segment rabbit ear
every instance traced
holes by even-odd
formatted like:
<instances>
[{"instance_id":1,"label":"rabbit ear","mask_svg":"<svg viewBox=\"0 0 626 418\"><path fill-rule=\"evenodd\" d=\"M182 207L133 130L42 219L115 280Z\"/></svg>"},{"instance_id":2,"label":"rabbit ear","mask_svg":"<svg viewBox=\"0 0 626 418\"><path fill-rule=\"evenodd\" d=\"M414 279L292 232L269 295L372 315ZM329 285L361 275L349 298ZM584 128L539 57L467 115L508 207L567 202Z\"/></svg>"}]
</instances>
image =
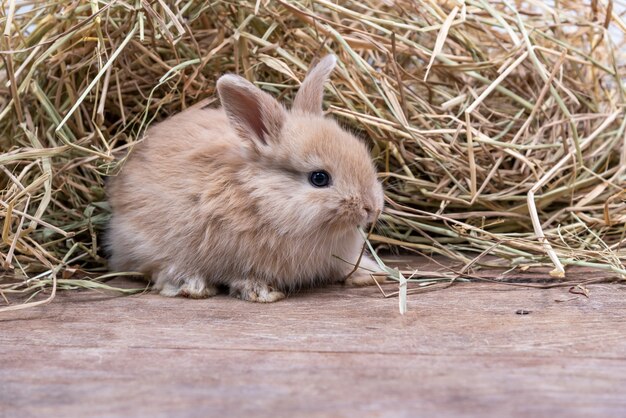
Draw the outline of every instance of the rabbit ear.
<instances>
[{"instance_id":1,"label":"rabbit ear","mask_svg":"<svg viewBox=\"0 0 626 418\"><path fill-rule=\"evenodd\" d=\"M286 112L282 105L268 94L262 91L244 78L230 74L221 77L217 83L217 89L222 105L225 110L231 125L238 132L240 136L251 141L256 147L266 145L277 140L285 120Z\"/></svg>"},{"instance_id":2,"label":"rabbit ear","mask_svg":"<svg viewBox=\"0 0 626 418\"><path fill-rule=\"evenodd\" d=\"M317 114L322 114L322 105L324 85L336 64L336 56L331 54L326 56L316 65L310 70L302 84L295 98L294 102L293 109L304 113Z\"/></svg>"}]
</instances>

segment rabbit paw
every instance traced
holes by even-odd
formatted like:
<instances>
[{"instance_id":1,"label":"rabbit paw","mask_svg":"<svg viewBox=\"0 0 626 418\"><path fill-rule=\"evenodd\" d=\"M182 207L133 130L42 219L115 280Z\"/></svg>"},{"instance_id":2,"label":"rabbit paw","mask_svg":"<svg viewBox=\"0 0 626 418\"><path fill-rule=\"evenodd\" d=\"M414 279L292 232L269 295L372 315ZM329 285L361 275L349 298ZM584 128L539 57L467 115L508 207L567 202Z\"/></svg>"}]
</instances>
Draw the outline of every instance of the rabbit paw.
<instances>
[{"instance_id":1,"label":"rabbit paw","mask_svg":"<svg viewBox=\"0 0 626 418\"><path fill-rule=\"evenodd\" d=\"M379 273L381 270L377 263L369 257L364 255L359 264L359 268L346 279L345 278L344 284L348 286L353 286L357 287L374 285L385 281L385 278L381 276L376 277L371 273Z\"/></svg>"},{"instance_id":2,"label":"rabbit paw","mask_svg":"<svg viewBox=\"0 0 626 418\"><path fill-rule=\"evenodd\" d=\"M173 297L180 296L195 299L202 299L214 296L219 292L216 286L207 285L205 279L199 276L192 276L182 280L178 284L170 282L165 282L160 290L160 295L168 297Z\"/></svg>"},{"instance_id":3,"label":"rabbit paw","mask_svg":"<svg viewBox=\"0 0 626 418\"><path fill-rule=\"evenodd\" d=\"M344 284L348 286L357 287L368 286L376 284L376 280L373 275L369 273L360 272L356 272L345 280Z\"/></svg>"},{"instance_id":4,"label":"rabbit paw","mask_svg":"<svg viewBox=\"0 0 626 418\"><path fill-rule=\"evenodd\" d=\"M276 290L265 283L254 280L244 280L230 285L230 295L243 300L254 302L269 303L278 301L286 297L285 293Z\"/></svg>"}]
</instances>

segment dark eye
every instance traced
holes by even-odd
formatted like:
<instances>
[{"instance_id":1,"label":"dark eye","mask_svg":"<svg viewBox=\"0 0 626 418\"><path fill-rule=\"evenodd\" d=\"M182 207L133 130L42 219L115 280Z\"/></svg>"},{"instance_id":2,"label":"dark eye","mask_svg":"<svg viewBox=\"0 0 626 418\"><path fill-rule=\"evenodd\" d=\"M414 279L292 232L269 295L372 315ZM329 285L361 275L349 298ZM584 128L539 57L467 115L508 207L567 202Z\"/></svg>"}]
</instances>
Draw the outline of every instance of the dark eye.
<instances>
[{"instance_id":1,"label":"dark eye","mask_svg":"<svg viewBox=\"0 0 626 418\"><path fill-rule=\"evenodd\" d=\"M313 186L318 188L327 187L330 185L331 178L329 173L323 170L315 171L310 173L309 177L309 181Z\"/></svg>"}]
</instances>

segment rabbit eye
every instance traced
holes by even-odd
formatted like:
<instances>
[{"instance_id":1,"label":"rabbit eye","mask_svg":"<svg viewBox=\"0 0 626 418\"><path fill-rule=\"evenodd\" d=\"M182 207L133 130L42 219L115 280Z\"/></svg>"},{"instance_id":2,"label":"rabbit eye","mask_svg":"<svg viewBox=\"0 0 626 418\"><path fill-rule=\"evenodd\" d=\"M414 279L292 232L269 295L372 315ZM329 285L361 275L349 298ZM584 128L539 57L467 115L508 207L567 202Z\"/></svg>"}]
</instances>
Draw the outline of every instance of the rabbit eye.
<instances>
[{"instance_id":1,"label":"rabbit eye","mask_svg":"<svg viewBox=\"0 0 626 418\"><path fill-rule=\"evenodd\" d=\"M323 170L315 171L310 173L309 177L309 181L314 187L321 188L330 186L331 177L329 173Z\"/></svg>"}]
</instances>

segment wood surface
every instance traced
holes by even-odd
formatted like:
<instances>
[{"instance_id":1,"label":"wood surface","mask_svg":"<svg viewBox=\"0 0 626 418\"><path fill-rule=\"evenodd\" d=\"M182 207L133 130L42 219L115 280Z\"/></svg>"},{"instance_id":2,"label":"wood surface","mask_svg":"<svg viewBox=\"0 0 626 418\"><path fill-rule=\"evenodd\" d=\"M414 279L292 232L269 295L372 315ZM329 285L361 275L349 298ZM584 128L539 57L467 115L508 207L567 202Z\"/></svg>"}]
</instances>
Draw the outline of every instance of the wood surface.
<instances>
[{"instance_id":1,"label":"wood surface","mask_svg":"<svg viewBox=\"0 0 626 418\"><path fill-rule=\"evenodd\" d=\"M471 283L409 296L408 314L398 315L397 298L384 299L377 287L355 288L335 286L307 291L273 304L258 304L236 300L224 295L205 300L169 299L150 294L118 298L95 292L61 292L51 305L0 315L0 417L384 417L506 417L626 417L626 286L618 284L588 284L589 297L570 293L568 287L543 290L492 284Z\"/></svg>"}]
</instances>

